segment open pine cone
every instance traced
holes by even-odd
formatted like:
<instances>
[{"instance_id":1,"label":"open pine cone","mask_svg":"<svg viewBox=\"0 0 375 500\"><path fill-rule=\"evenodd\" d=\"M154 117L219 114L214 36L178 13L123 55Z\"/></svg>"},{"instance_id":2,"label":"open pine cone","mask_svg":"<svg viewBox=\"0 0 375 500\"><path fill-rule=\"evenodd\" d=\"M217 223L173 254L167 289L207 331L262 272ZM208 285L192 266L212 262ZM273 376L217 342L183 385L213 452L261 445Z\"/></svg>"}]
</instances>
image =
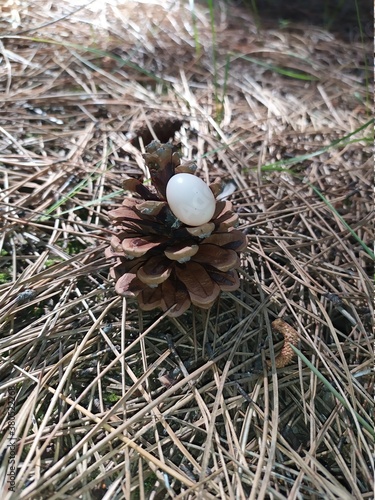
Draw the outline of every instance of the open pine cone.
<instances>
[{"instance_id":1,"label":"open pine cone","mask_svg":"<svg viewBox=\"0 0 375 500\"><path fill-rule=\"evenodd\" d=\"M171 144L162 144L155 140L146 147L147 154L143 155L150 172L151 182L150 188L139 180L131 178L124 181L124 189L137 193L138 197L126 197L121 207L110 211L109 216L119 231L111 237L110 246L106 250L106 257L117 259L111 270L111 275L116 281L116 292L125 296L136 296L142 310L151 310L158 307L165 311L171 308L169 315L177 317L187 310L191 304L207 309L212 305L222 291L235 291L239 286L239 278L235 269L240 266L239 253L247 247L246 236L240 231L235 229L238 217L232 210L232 204L228 201L217 201L213 198L213 215L209 221L197 226L189 226L181 222L173 213L167 201L167 184L174 175L185 172L194 177L195 165L181 165L180 157ZM213 183L209 187L215 197L220 190L220 183Z\"/></svg>"}]
</instances>

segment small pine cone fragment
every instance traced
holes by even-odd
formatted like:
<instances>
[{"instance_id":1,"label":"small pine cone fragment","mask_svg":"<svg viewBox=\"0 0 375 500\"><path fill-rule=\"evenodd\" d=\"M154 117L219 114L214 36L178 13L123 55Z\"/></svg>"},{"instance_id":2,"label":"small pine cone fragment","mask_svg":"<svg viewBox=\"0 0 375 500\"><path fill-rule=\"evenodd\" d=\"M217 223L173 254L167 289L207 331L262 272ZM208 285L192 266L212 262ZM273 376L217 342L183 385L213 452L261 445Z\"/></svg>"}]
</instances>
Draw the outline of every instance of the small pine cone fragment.
<instances>
[{"instance_id":1,"label":"small pine cone fragment","mask_svg":"<svg viewBox=\"0 0 375 500\"><path fill-rule=\"evenodd\" d=\"M177 317L185 312L192 304L205 309L211 307L222 291L235 291L239 286L239 278L236 270L240 264L239 254L247 247L246 236L236 228L238 218L232 209L232 204L228 201L217 201L214 197L217 193L217 182L212 185L211 191L213 216L199 225L189 226L177 218L167 200L167 184L174 175L181 175L194 177L194 186L197 179L194 175L195 166L191 164L181 165L179 156L172 145L154 141L147 146L144 158L150 173L151 183L147 185L136 179L127 179L124 183L124 188L134 194L125 198L122 205L108 213L117 231L111 238L110 245L106 250L106 256L115 260L111 270L111 275L116 282L116 292L124 296L136 296L141 309L146 310L160 308L171 316Z\"/></svg>"},{"instance_id":2,"label":"small pine cone fragment","mask_svg":"<svg viewBox=\"0 0 375 500\"><path fill-rule=\"evenodd\" d=\"M278 318L272 322L272 328L277 332L282 334L284 338L284 344L279 354L275 358L275 368L282 368L286 366L291 363L295 355L291 345L297 346L298 342L298 334L295 329L280 318ZM267 361L268 366L272 366L271 361Z\"/></svg>"}]
</instances>

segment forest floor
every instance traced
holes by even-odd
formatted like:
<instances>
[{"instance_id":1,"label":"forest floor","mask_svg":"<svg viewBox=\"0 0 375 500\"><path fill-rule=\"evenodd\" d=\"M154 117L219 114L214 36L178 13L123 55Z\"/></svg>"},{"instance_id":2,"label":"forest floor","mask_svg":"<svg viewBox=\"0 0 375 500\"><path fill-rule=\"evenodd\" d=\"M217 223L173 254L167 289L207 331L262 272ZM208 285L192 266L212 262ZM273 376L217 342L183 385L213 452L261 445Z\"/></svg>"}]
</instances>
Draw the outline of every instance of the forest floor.
<instances>
[{"instance_id":1,"label":"forest floor","mask_svg":"<svg viewBox=\"0 0 375 500\"><path fill-rule=\"evenodd\" d=\"M372 84L369 64L372 44L360 36L349 41L320 27L296 23L260 26L247 9L216 2L215 12L202 2L109 2L5 2L0 9L0 82L0 363L1 487L5 499L127 498L350 499L372 498L373 319L373 233ZM141 173L143 148L154 138L181 144L183 157L197 162L199 176L210 182L219 176L232 193L230 197L249 243L241 258L241 288L236 292L223 294L209 312L192 307L180 318L170 318L160 311L140 312L136 301L117 296L104 253L113 230L106 214L123 201L122 180ZM274 360L283 340L270 326L279 317L298 332L297 352L289 366L277 369Z\"/></svg>"}]
</instances>

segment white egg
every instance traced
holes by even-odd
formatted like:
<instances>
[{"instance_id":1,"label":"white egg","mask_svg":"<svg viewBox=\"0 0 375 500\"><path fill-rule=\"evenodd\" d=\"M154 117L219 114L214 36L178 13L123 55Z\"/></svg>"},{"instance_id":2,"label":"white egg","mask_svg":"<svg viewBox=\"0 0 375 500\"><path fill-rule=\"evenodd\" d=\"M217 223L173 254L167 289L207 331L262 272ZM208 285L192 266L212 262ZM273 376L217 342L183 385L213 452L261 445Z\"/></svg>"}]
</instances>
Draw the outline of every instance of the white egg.
<instances>
[{"instance_id":1,"label":"white egg","mask_svg":"<svg viewBox=\"0 0 375 500\"><path fill-rule=\"evenodd\" d=\"M215 211L216 203L215 197L206 183L199 178L191 174L185 173L180 173L173 176L169 181L167 185L166 194L167 201L172 212L180 221L189 226L199 226L211 220Z\"/></svg>"}]
</instances>

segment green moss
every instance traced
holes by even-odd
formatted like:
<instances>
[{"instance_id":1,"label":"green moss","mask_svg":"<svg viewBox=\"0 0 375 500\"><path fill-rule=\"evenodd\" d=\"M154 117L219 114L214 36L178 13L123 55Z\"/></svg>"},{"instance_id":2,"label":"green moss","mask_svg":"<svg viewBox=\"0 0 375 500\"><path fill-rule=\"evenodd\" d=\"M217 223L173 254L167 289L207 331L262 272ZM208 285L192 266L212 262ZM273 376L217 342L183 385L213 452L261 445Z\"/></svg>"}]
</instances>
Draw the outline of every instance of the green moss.
<instances>
[{"instance_id":1,"label":"green moss","mask_svg":"<svg viewBox=\"0 0 375 500\"><path fill-rule=\"evenodd\" d=\"M32 316L35 318L40 318L44 313L43 308L39 306L37 306L33 308L32 312Z\"/></svg>"},{"instance_id":2,"label":"green moss","mask_svg":"<svg viewBox=\"0 0 375 500\"><path fill-rule=\"evenodd\" d=\"M120 396L116 394L112 393L105 395L105 401L109 403L116 403L120 398Z\"/></svg>"},{"instance_id":3,"label":"green moss","mask_svg":"<svg viewBox=\"0 0 375 500\"><path fill-rule=\"evenodd\" d=\"M0 272L0 284L3 284L12 281L11 275L10 274L6 272L2 272L1 274Z\"/></svg>"},{"instance_id":4,"label":"green moss","mask_svg":"<svg viewBox=\"0 0 375 500\"><path fill-rule=\"evenodd\" d=\"M155 474L151 474L145 481L144 484L145 488L145 492L150 492L155 485L156 481L157 481L157 477Z\"/></svg>"},{"instance_id":5,"label":"green moss","mask_svg":"<svg viewBox=\"0 0 375 500\"><path fill-rule=\"evenodd\" d=\"M47 261L45 263L45 267L48 268L58 263L62 262L62 259L56 258L52 258L54 259L47 259Z\"/></svg>"},{"instance_id":6,"label":"green moss","mask_svg":"<svg viewBox=\"0 0 375 500\"><path fill-rule=\"evenodd\" d=\"M66 250L69 255L75 255L79 253L86 248L83 244L76 240L72 240L74 241L69 242Z\"/></svg>"}]
</instances>

